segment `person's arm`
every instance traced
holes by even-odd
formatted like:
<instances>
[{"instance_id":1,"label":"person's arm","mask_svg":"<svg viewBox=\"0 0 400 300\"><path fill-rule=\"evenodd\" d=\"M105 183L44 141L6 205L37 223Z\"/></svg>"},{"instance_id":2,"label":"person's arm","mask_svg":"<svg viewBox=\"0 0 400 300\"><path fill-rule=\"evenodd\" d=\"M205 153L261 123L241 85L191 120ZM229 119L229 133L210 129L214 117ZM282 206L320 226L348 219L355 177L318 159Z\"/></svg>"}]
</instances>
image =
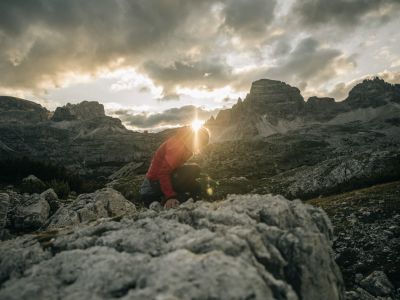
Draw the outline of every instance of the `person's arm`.
<instances>
[{"instance_id":1,"label":"person's arm","mask_svg":"<svg viewBox=\"0 0 400 300\"><path fill-rule=\"evenodd\" d=\"M167 201L165 203L164 207L167 209L173 208L179 206L179 202L176 198L176 194L173 188L171 180L171 175L172 171L170 167L166 161L163 164L159 174L159 179L161 191L162 191Z\"/></svg>"},{"instance_id":2,"label":"person's arm","mask_svg":"<svg viewBox=\"0 0 400 300\"><path fill-rule=\"evenodd\" d=\"M160 187L162 192L167 200L176 197L176 193L173 188L171 178L172 170L167 161L164 161L160 169L159 173L159 177Z\"/></svg>"},{"instance_id":3,"label":"person's arm","mask_svg":"<svg viewBox=\"0 0 400 300\"><path fill-rule=\"evenodd\" d=\"M172 172L178 167L184 163L188 158L187 152L185 149L185 147L180 140L175 139L171 139L166 145L163 162L162 162L158 177L159 177L160 186L163 193L167 200L166 205L165 203L166 208L171 208L179 205L179 201L176 198L176 193L173 188L171 178Z\"/></svg>"}]
</instances>

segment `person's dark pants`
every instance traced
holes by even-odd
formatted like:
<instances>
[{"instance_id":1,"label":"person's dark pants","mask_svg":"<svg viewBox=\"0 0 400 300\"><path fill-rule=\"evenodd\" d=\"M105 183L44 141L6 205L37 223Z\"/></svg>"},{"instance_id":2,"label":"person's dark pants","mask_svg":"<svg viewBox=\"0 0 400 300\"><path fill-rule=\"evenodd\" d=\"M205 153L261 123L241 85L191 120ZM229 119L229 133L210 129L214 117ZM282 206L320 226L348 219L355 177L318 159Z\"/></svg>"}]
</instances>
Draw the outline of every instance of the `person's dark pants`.
<instances>
[{"instance_id":1,"label":"person's dark pants","mask_svg":"<svg viewBox=\"0 0 400 300\"><path fill-rule=\"evenodd\" d=\"M174 170L174 171L171 175L171 179L173 188L177 194L177 200L181 203L186 201L190 198L193 198L194 200L198 200L201 194L201 188L200 184L196 179L200 178L201 168L196 164L186 164ZM146 178L143 183L140 191L141 199L147 208L153 201L158 201L164 204L165 200L158 180L155 181L149 180Z\"/></svg>"}]
</instances>

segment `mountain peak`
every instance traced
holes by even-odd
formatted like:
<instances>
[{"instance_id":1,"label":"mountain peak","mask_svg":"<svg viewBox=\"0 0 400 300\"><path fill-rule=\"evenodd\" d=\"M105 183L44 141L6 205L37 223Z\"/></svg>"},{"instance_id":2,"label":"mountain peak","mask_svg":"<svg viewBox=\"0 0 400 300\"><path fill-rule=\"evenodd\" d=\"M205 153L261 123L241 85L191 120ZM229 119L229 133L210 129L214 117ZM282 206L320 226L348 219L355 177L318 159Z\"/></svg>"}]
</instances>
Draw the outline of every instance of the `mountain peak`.
<instances>
[{"instance_id":1,"label":"mountain peak","mask_svg":"<svg viewBox=\"0 0 400 300\"><path fill-rule=\"evenodd\" d=\"M251 86L250 93L250 94L255 95L266 95L279 91L283 92L284 91L296 92L300 93L299 89L295 87L293 87L286 83L281 81L269 79L259 79L261 80L254 81Z\"/></svg>"},{"instance_id":2,"label":"mountain peak","mask_svg":"<svg viewBox=\"0 0 400 300\"><path fill-rule=\"evenodd\" d=\"M350 91L348 96L343 102L350 106L352 108L356 108L377 107L385 105L390 102L400 103L400 84L391 84L378 77L374 77L373 79L366 79L359 83Z\"/></svg>"},{"instance_id":3,"label":"mountain peak","mask_svg":"<svg viewBox=\"0 0 400 300\"><path fill-rule=\"evenodd\" d=\"M6 96L0 96L0 118L1 122L14 122L31 123L35 123L47 120L49 112L43 107L41 105L34 102L14 97Z\"/></svg>"},{"instance_id":4,"label":"mountain peak","mask_svg":"<svg viewBox=\"0 0 400 300\"><path fill-rule=\"evenodd\" d=\"M77 104L73 104L69 103L62 107L58 107L55 111L51 121L63 121L74 120L78 119L79 120L90 119L98 117L104 117L105 113L104 106L96 101L84 101Z\"/></svg>"}]
</instances>

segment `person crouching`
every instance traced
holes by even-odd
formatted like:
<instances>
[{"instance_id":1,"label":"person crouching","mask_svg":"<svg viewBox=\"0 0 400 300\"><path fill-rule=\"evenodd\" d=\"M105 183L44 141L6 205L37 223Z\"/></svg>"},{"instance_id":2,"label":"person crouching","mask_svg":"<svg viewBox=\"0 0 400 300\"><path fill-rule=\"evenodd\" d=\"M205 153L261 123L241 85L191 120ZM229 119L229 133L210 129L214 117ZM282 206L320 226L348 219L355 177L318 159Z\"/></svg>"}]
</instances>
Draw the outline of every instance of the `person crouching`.
<instances>
[{"instance_id":1,"label":"person crouching","mask_svg":"<svg viewBox=\"0 0 400 300\"><path fill-rule=\"evenodd\" d=\"M195 153L199 153L202 149L208 145L210 136L209 132L206 128L202 127L198 130L193 130L190 128L186 127L178 130L176 134L168 139L158 148L153 157L149 168L140 190L141 199L147 208L152 202L157 201L161 203L167 209L173 208L190 198L196 198L200 196L201 190L200 184L195 180L200 177L201 168L196 164L185 164Z\"/></svg>"}]
</instances>

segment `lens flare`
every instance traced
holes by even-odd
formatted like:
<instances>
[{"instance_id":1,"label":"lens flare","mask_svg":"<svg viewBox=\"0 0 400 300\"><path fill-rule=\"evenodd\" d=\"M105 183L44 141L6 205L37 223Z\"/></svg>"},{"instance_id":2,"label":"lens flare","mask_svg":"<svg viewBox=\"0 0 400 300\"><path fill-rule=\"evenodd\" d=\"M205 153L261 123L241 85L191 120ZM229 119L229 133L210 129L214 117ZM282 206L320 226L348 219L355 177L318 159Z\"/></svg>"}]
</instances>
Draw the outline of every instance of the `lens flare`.
<instances>
[{"instance_id":1,"label":"lens flare","mask_svg":"<svg viewBox=\"0 0 400 300\"><path fill-rule=\"evenodd\" d=\"M194 121L193 119L191 126L194 131L197 131L203 126L204 122L204 121L196 119Z\"/></svg>"}]
</instances>

